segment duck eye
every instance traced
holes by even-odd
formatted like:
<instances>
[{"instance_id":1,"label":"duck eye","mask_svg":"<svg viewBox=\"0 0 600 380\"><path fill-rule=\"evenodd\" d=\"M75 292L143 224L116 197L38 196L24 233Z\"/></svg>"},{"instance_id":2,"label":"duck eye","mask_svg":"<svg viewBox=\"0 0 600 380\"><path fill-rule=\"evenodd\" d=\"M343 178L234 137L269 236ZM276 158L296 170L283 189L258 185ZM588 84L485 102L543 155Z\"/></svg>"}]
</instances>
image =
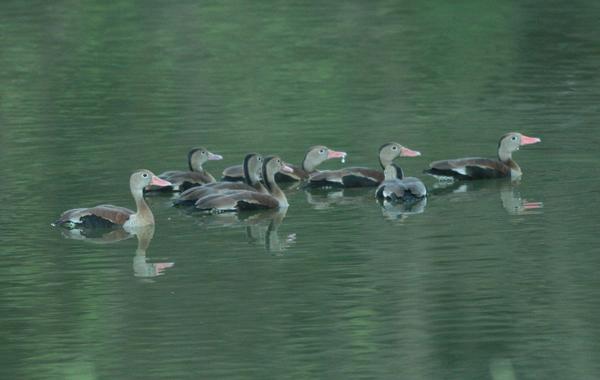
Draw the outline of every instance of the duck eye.
<instances>
[{"instance_id":1,"label":"duck eye","mask_svg":"<svg viewBox=\"0 0 600 380\"><path fill-rule=\"evenodd\" d=\"M511 140L512 139L514 141L518 140L517 139L517 137L516 136L512 136Z\"/></svg>"},{"instance_id":2,"label":"duck eye","mask_svg":"<svg viewBox=\"0 0 600 380\"><path fill-rule=\"evenodd\" d=\"M322 154L323 152L324 154L324 150L322 149L318 152Z\"/></svg>"},{"instance_id":3,"label":"duck eye","mask_svg":"<svg viewBox=\"0 0 600 380\"><path fill-rule=\"evenodd\" d=\"M397 146L392 146L392 150L397 150Z\"/></svg>"},{"instance_id":4,"label":"duck eye","mask_svg":"<svg viewBox=\"0 0 600 380\"><path fill-rule=\"evenodd\" d=\"M147 178L148 176L148 174L147 173L143 173L142 176L142 177Z\"/></svg>"}]
</instances>

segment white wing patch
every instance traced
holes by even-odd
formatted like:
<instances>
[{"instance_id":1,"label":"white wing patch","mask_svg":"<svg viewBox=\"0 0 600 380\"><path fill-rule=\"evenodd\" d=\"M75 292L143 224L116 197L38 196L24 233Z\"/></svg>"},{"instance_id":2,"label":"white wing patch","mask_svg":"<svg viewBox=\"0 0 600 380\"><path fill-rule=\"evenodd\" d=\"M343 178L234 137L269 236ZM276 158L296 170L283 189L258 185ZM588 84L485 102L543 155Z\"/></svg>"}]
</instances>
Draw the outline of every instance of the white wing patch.
<instances>
[{"instance_id":1,"label":"white wing patch","mask_svg":"<svg viewBox=\"0 0 600 380\"><path fill-rule=\"evenodd\" d=\"M464 167L458 167L460 168L456 168L452 169L453 171L458 173L462 175L467 175L466 172L466 168Z\"/></svg>"},{"instance_id":2,"label":"white wing patch","mask_svg":"<svg viewBox=\"0 0 600 380\"><path fill-rule=\"evenodd\" d=\"M446 176L434 174L428 173L426 173L434 177L438 180L444 182L454 182L455 180L455 178L451 176Z\"/></svg>"}]
</instances>

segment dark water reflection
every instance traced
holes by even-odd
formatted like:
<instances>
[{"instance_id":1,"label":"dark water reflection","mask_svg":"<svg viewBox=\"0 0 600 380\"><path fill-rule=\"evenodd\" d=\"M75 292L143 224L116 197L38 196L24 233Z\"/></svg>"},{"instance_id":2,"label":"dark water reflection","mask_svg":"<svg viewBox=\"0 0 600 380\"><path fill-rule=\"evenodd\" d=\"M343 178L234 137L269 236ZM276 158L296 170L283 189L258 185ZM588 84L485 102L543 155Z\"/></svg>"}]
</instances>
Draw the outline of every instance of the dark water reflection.
<instances>
[{"instance_id":1,"label":"dark water reflection","mask_svg":"<svg viewBox=\"0 0 600 380\"><path fill-rule=\"evenodd\" d=\"M384 217L390 220L402 220L406 219L409 215L413 215L420 214L424 212L427 204L427 198L424 198L417 201L404 203L390 202L386 200L382 200L378 201L380 204L382 213Z\"/></svg>"},{"instance_id":2,"label":"dark water reflection","mask_svg":"<svg viewBox=\"0 0 600 380\"><path fill-rule=\"evenodd\" d=\"M258 247L262 246L267 253L277 254L281 254L291 246L295 242L296 234L292 232L287 234L283 234L279 233L279 228L283 222L287 213L287 209L271 210L234 213L225 213L212 215L199 213L192 210L186 210L194 216L194 222L198 224L201 228L209 230L219 228L242 230L245 234L248 243Z\"/></svg>"},{"instance_id":3,"label":"dark water reflection","mask_svg":"<svg viewBox=\"0 0 600 380\"><path fill-rule=\"evenodd\" d=\"M362 1L308 3L243 2L123 2L0 2L0 290L0 379L338 378L483 379L595 379L600 377L600 297L598 215L600 204L596 147L599 142L599 2L585 0L481 3ZM424 177L432 195L421 205L379 205L370 189L325 191L285 188L290 207L286 212L206 216L171 207L171 196L148 197L158 223L151 234L66 237L48 225L65 209L104 203L133 207L126 181L132 171L143 166L156 172L184 168L188 149L199 144L225 157L206 168L216 176L227 166L240 163L245 153L279 154L285 161L300 163L308 146L322 144L350 153L345 165L375 167L378 146L392 140L424 153L421 157L399 160L407 176L418 176L431 160L474 155L494 157L498 137L513 129L544 140L514 155L524 172L521 182L497 181L443 185ZM343 166L331 160L323 169Z\"/></svg>"},{"instance_id":4,"label":"dark water reflection","mask_svg":"<svg viewBox=\"0 0 600 380\"><path fill-rule=\"evenodd\" d=\"M436 197L438 196L447 197L448 201L455 202L464 202L473 201L475 198L483 196L490 192L498 192L502 207L507 213L515 215L522 215L542 212L543 202L534 201L523 198L518 188L520 181L500 180L489 180L487 181L465 181L441 182L435 183L430 191L430 195Z\"/></svg>"},{"instance_id":5,"label":"dark water reflection","mask_svg":"<svg viewBox=\"0 0 600 380\"><path fill-rule=\"evenodd\" d=\"M163 274L165 270L172 267L175 264L171 262L161 262L157 263L148 261L147 252L155 232L155 226L144 226L128 232L121 228L107 229L88 229L90 230L74 229L69 230L63 229L60 231L65 238L83 241L90 244L112 244L135 237L137 240L137 246L133 260L133 272L136 277L148 278L157 276Z\"/></svg>"}]
</instances>

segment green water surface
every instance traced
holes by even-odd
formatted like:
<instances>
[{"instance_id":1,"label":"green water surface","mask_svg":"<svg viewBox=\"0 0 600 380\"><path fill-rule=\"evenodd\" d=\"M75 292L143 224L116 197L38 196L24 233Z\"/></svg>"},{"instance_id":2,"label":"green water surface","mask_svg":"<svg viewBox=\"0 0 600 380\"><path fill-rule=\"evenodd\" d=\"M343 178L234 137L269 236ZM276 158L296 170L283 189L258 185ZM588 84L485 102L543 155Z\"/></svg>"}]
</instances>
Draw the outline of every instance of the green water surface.
<instances>
[{"instance_id":1,"label":"green water surface","mask_svg":"<svg viewBox=\"0 0 600 380\"><path fill-rule=\"evenodd\" d=\"M600 141L600 1L555 1L60 1L2 1L0 10L0 379L600 379L600 286L598 145ZM392 140L423 153L421 157L398 160L407 175L422 177L432 194L420 210L384 209L373 199L373 189L308 192L294 186L286 190L290 205L288 212L205 217L171 207L169 195L148 198L157 222L145 241L132 238L110 243L69 238L49 224L65 209L105 203L134 207L126 181L133 170L144 167L157 172L185 168L188 149L201 145L225 158L205 165L215 176L251 151L280 155L288 162L299 163L309 145L322 144L350 154L345 165L334 159L322 166L331 169L346 165L377 166L377 147ZM514 154L525 174L520 182L491 181L440 187L420 173L433 160L466 156L494 157L498 138L510 130L543 139ZM525 209L524 202L542 202L543 208Z\"/></svg>"}]
</instances>

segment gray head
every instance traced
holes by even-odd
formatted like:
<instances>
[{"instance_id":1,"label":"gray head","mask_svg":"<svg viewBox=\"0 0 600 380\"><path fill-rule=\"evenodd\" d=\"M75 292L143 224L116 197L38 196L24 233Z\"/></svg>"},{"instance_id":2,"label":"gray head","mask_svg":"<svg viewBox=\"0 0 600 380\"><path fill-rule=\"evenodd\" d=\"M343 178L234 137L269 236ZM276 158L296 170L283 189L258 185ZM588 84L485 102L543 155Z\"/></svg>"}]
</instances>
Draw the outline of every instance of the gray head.
<instances>
[{"instance_id":1,"label":"gray head","mask_svg":"<svg viewBox=\"0 0 600 380\"><path fill-rule=\"evenodd\" d=\"M221 160L223 157L220 155L211 153L203 147L198 147L190 150L188 154L188 164L190 171L201 171L203 170L202 166L206 161L211 160Z\"/></svg>"},{"instance_id":2,"label":"gray head","mask_svg":"<svg viewBox=\"0 0 600 380\"><path fill-rule=\"evenodd\" d=\"M318 165L329 159L334 158L343 158L347 155L345 152L337 151L332 150L325 146L321 145L310 147L305 156L302 164L302 168L306 171L311 172L315 170Z\"/></svg>"},{"instance_id":3,"label":"gray head","mask_svg":"<svg viewBox=\"0 0 600 380\"><path fill-rule=\"evenodd\" d=\"M146 186L159 186L157 187L171 186L172 184L168 181L162 179L158 177L152 172L146 169L139 169L131 174L130 179L130 187L131 191L136 193L139 192L141 193Z\"/></svg>"},{"instance_id":4,"label":"gray head","mask_svg":"<svg viewBox=\"0 0 600 380\"><path fill-rule=\"evenodd\" d=\"M249 153L244 159L243 166L245 182L249 185L252 186L259 182L261 178L262 172L263 157L261 155L254 153Z\"/></svg>"},{"instance_id":5,"label":"gray head","mask_svg":"<svg viewBox=\"0 0 600 380\"><path fill-rule=\"evenodd\" d=\"M510 132L501 137L498 144L498 156L501 161L505 161L511 159L513 152L519 150L520 146L538 143L542 139L535 137L529 137L517 132Z\"/></svg>"},{"instance_id":6,"label":"gray head","mask_svg":"<svg viewBox=\"0 0 600 380\"><path fill-rule=\"evenodd\" d=\"M385 169L385 167L392 163L394 159L401 156L404 157L414 157L422 155L418 151L414 151L399 144L395 142L390 142L381 146L379 150L379 158L381 167Z\"/></svg>"},{"instance_id":7,"label":"gray head","mask_svg":"<svg viewBox=\"0 0 600 380\"><path fill-rule=\"evenodd\" d=\"M293 172L293 169L286 165L284 161L278 156L269 156L264 158L263 162L262 173L262 178L267 188L271 191L271 186L274 181L274 177L276 173L280 172L285 173L289 173Z\"/></svg>"}]
</instances>

